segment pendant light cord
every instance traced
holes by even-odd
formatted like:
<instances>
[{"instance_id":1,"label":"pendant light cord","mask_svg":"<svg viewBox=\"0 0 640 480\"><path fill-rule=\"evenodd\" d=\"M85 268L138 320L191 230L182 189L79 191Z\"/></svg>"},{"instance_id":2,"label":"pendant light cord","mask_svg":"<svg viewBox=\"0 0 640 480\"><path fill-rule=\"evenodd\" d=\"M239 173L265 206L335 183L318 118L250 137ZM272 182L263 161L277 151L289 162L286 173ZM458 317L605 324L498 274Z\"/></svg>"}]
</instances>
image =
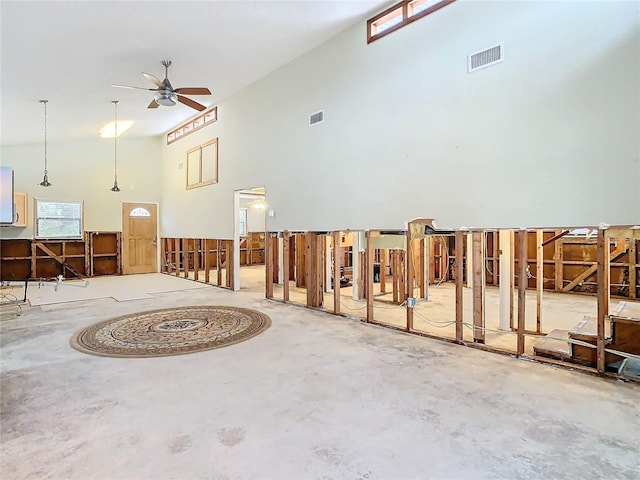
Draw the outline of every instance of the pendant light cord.
<instances>
[{"instance_id":1,"label":"pendant light cord","mask_svg":"<svg viewBox=\"0 0 640 480\"><path fill-rule=\"evenodd\" d=\"M117 110L118 100L113 100L115 113L114 116L115 120L114 127L114 179L117 183L117 147L118 127L118 123Z\"/></svg>"},{"instance_id":2,"label":"pendant light cord","mask_svg":"<svg viewBox=\"0 0 640 480\"><path fill-rule=\"evenodd\" d=\"M40 102L44 104L44 174L46 175L48 174L47 161L47 106L48 100L40 100Z\"/></svg>"}]
</instances>

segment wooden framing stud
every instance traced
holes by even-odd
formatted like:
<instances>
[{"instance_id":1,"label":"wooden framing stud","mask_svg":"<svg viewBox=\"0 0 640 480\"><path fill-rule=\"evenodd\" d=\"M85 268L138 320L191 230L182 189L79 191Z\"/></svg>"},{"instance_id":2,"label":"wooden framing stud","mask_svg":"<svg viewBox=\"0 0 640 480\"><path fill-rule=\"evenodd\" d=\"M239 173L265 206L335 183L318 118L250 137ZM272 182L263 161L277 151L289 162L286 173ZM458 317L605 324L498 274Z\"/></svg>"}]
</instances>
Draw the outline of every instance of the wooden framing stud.
<instances>
[{"instance_id":1,"label":"wooden framing stud","mask_svg":"<svg viewBox=\"0 0 640 480\"><path fill-rule=\"evenodd\" d=\"M597 240L597 341L597 369L599 373L605 373L606 366L605 357L605 324L609 314L610 280L610 242L605 229L598 229Z\"/></svg>"},{"instance_id":2,"label":"wooden framing stud","mask_svg":"<svg viewBox=\"0 0 640 480\"><path fill-rule=\"evenodd\" d=\"M373 237L372 236L371 231L366 231L365 268L364 282L365 286L366 308L366 318L367 322L371 322L374 320L373 299L373 275L374 253Z\"/></svg>"},{"instance_id":3,"label":"wooden framing stud","mask_svg":"<svg viewBox=\"0 0 640 480\"><path fill-rule=\"evenodd\" d=\"M484 320L484 251L483 245L484 235L484 231L472 231L473 265L473 285L472 289L473 297L473 338L475 343L485 343Z\"/></svg>"},{"instance_id":4,"label":"wooden framing stud","mask_svg":"<svg viewBox=\"0 0 640 480\"><path fill-rule=\"evenodd\" d=\"M411 223L410 223L406 233L406 268L405 266L406 278L407 295L406 306L406 330L410 333L413 329L414 301L413 297L414 291L414 267L413 269L414 255L411 239ZM409 300L410 297L413 300Z\"/></svg>"},{"instance_id":5,"label":"wooden framing stud","mask_svg":"<svg viewBox=\"0 0 640 480\"><path fill-rule=\"evenodd\" d=\"M544 282L544 273L543 242L543 230L538 229L536 232L536 332L541 333L542 309L542 301Z\"/></svg>"},{"instance_id":6,"label":"wooden framing stud","mask_svg":"<svg viewBox=\"0 0 640 480\"><path fill-rule=\"evenodd\" d=\"M273 298L273 262L274 258L273 249L272 235L270 232L266 232L265 235L265 275L266 279L265 297L269 299Z\"/></svg>"},{"instance_id":7,"label":"wooden framing stud","mask_svg":"<svg viewBox=\"0 0 640 480\"><path fill-rule=\"evenodd\" d=\"M341 275L341 256L340 235L339 230L332 233L333 241L333 301L334 299L333 314L340 315L340 291L341 287L340 283Z\"/></svg>"},{"instance_id":8,"label":"wooden framing stud","mask_svg":"<svg viewBox=\"0 0 640 480\"><path fill-rule=\"evenodd\" d=\"M524 352L525 346L524 340L525 320L526 302L527 274L527 230L519 230L518 238L519 240L518 265L518 306L517 329L517 354L521 356Z\"/></svg>"},{"instance_id":9,"label":"wooden framing stud","mask_svg":"<svg viewBox=\"0 0 640 480\"><path fill-rule=\"evenodd\" d=\"M283 301L288 303L289 299L289 292L290 270L290 234L288 231L284 231L283 234Z\"/></svg>"},{"instance_id":10,"label":"wooden framing stud","mask_svg":"<svg viewBox=\"0 0 640 480\"><path fill-rule=\"evenodd\" d=\"M463 274L464 250L466 245L466 241L464 237L464 232L460 231L455 231L455 250L456 270L455 274L456 310L456 341L461 342L463 341Z\"/></svg>"}]
</instances>

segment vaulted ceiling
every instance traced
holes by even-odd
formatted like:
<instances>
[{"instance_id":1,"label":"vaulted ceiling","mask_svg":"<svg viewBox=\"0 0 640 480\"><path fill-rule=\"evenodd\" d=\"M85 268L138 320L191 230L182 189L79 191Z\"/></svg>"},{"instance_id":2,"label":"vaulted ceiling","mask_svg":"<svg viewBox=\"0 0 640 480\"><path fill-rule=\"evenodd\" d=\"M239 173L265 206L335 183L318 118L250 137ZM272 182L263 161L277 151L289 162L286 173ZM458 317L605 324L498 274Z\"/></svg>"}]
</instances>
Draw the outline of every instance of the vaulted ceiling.
<instances>
[{"instance_id":1,"label":"vaulted ceiling","mask_svg":"<svg viewBox=\"0 0 640 480\"><path fill-rule=\"evenodd\" d=\"M118 119L135 121L126 136L160 135L199 112L184 105L146 109L154 94L150 91L113 88L111 83L150 88L156 87L141 75L145 71L163 80L165 71L160 62L165 59L173 60L168 76L174 87L209 87L213 95L190 97L206 106L212 106L357 22L363 22L363 43L365 39L364 20L389 4L388 0L315 1L311 0L278 1L15 1L2 0L0 4L1 52L0 90L1 94L0 141L2 145L38 143L43 139L44 109L39 100L48 99L48 141L63 141L97 137L101 128L114 118L113 100L119 100Z\"/></svg>"}]
</instances>

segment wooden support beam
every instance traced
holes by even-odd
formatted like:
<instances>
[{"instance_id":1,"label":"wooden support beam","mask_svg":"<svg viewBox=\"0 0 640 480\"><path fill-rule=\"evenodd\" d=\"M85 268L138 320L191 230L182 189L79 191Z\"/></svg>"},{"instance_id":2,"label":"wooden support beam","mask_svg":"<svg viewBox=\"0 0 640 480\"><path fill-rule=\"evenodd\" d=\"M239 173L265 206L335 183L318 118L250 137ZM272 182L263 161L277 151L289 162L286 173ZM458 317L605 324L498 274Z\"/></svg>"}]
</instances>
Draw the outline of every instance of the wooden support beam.
<instances>
[{"instance_id":1,"label":"wooden support beam","mask_svg":"<svg viewBox=\"0 0 640 480\"><path fill-rule=\"evenodd\" d=\"M517 330L517 354L521 356L524 352L525 344L524 332L525 328L526 296L527 280L527 231L523 229L520 230L518 235L519 239L518 272L518 307Z\"/></svg>"},{"instance_id":2,"label":"wooden support beam","mask_svg":"<svg viewBox=\"0 0 640 480\"><path fill-rule=\"evenodd\" d=\"M473 254L472 252L473 264L473 326L473 338L475 343L485 343L484 322L484 253L483 249L484 231L473 231L472 236Z\"/></svg>"},{"instance_id":3,"label":"wooden support beam","mask_svg":"<svg viewBox=\"0 0 640 480\"><path fill-rule=\"evenodd\" d=\"M511 229L510 234L510 266L510 270L512 273L509 279L510 301L509 310L509 321L510 327L513 331L514 325L514 304L513 300L515 291L515 277L512 272L515 272L515 231Z\"/></svg>"},{"instance_id":4,"label":"wooden support beam","mask_svg":"<svg viewBox=\"0 0 640 480\"><path fill-rule=\"evenodd\" d=\"M638 241L634 238L630 239L629 256L629 275L629 295L628 293L630 299L637 299L637 269L636 265L638 264L638 246L637 248Z\"/></svg>"},{"instance_id":5,"label":"wooden support beam","mask_svg":"<svg viewBox=\"0 0 640 480\"><path fill-rule=\"evenodd\" d=\"M190 243L189 239L184 238L186 239L183 239L183 266L184 270L183 274L184 278L188 278L190 269L189 259L190 247Z\"/></svg>"},{"instance_id":6,"label":"wooden support beam","mask_svg":"<svg viewBox=\"0 0 640 480\"><path fill-rule=\"evenodd\" d=\"M200 260L201 239L194 239L194 280L197 281L199 280Z\"/></svg>"},{"instance_id":7,"label":"wooden support beam","mask_svg":"<svg viewBox=\"0 0 640 480\"><path fill-rule=\"evenodd\" d=\"M209 284L210 280L210 239L203 239L204 251L204 260L203 258L205 273L205 283Z\"/></svg>"},{"instance_id":8,"label":"wooden support beam","mask_svg":"<svg viewBox=\"0 0 640 480\"><path fill-rule=\"evenodd\" d=\"M296 287L301 288L305 288L306 286L307 277L306 273L307 267L306 257L307 253L305 242L306 234L299 233L295 235L295 268L296 272L295 273Z\"/></svg>"},{"instance_id":9,"label":"wooden support beam","mask_svg":"<svg viewBox=\"0 0 640 480\"><path fill-rule=\"evenodd\" d=\"M234 259L234 240L228 240L227 243L228 247L227 256L227 282L228 286L231 290L235 290L234 269L235 269L234 264L235 264Z\"/></svg>"},{"instance_id":10,"label":"wooden support beam","mask_svg":"<svg viewBox=\"0 0 640 480\"><path fill-rule=\"evenodd\" d=\"M341 260L342 250L340 244L340 231L336 231L332 233L333 241L333 297L334 303L333 314L340 315L340 292L341 286L340 282L341 276Z\"/></svg>"},{"instance_id":11,"label":"wooden support beam","mask_svg":"<svg viewBox=\"0 0 640 480\"><path fill-rule=\"evenodd\" d=\"M284 303L289 301L290 261L290 234L288 231L284 231L283 234L283 299Z\"/></svg>"},{"instance_id":12,"label":"wooden support beam","mask_svg":"<svg viewBox=\"0 0 640 480\"><path fill-rule=\"evenodd\" d=\"M388 261L387 262L388 253L388 249L380 249L380 293L386 293L386 272Z\"/></svg>"},{"instance_id":13,"label":"wooden support beam","mask_svg":"<svg viewBox=\"0 0 640 480\"><path fill-rule=\"evenodd\" d=\"M86 277L80 273L71 266L66 262L63 256L60 256L46 246L40 241L34 241L32 244L32 249L34 245L35 246L40 249L50 257L63 266L63 277L64 275L64 269L68 270L75 276L81 279ZM32 261L34 265L33 271L35 272L35 259L36 255L35 249L33 249L33 254ZM63 246L64 249L64 243Z\"/></svg>"},{"instance_id":14,"label":"wooden support beam","mask_svg":"<svg viewBox=\"0 0 640 480\"><path fill-rule=\"evenodd\" d=\"M598 268L598 264L596 263L584 271L571 282L567 286L563 287L561 291L566 293L570 291L579 284L588 278L596 274ZM618 246L614 252L610 253L610 261L614 261L627 252L627 246L626 242L619 242Z\"/></svg>"},{"instance_id":15,"label":"wooden support beam","mask_svg":"<svg viewBox=\"0 0 640 480\"><path fill-rule=\"evenodd\" d=\"M357 286L358 290L358 299L365 299L366 294L365 281L365 253L366 252L362 251L357 252L359 261L358 262L358 269L359 273Z\"/></svg>"},{"instance_id":16,"label":"wooden support beam","mask_svg":"<svg viewBox=\"0 0 640 480\"><path fill-rule=\"evenodd\" d=\"M323 293L322 282L323 272L322 265L323 237L314 232L309 232L304 235L305 239L305 246L306 254L305 258L306 266L306 275L307 307L321 307L323 302Z\"/></svg>"},{"instance_id":17,"label":"wooden support beam","mask_svg":"<svg viewBox=\"0 0 640 480\"><path fill-rule=\"evenodd\" d=\"M406 283L405 279L406 259L406 252L403 250L399 250L399 273L398 277L399 285L399 302L402 303L406 300Z\"/></svg>"},{"instance_id":18,"label":"wooden support beam","mask_svg":"<svg viewBox=\"0 0 640 480\"><path fill-rule=\"evenodd\" d=\"M597 298L598 302L597 307L597 369L599 373L605 373L606 366L605 361L605 324L609 314L610 282L610 243L605 229L598 229L597 240Z\"/></svg>"},{"instance_id":19,"label":"wooden support beam","mask_svg":"<svg viewBox=\"0 0 640 480\"><path fill-rule=\"evenodd\" d=\"M429 271L428 280L430 284L435 283L435 257L434 238L431 236L428 237L429 253Z\"/></svg>"},{"instance_id":20,"label":"wooden support beam","mask_svg":"<svg viewBox=\"0 0 640 480\"><path fill-rule=\"evenodd\" d=\"M374 251L373 238L370 231L366 231L365 267L364 283L365 285L366 309L366 318L367 322L371 322L374 320L373 301L373 275Z\"/></svg>"},{"instance_id":21,"label":"wooden support beam","mask_svg":"<svg viewBox=\"0 0 640 480\"><path fill-rule=\"evenodd\" d=\"M555 241L554 246L554 271L555 291L561 292L563 286L563 246L562 242ZM555 239L558 239L564 236L563 231L556 231ZM567 234L570 230L566 230Z\"/></svg>"},{"instance_id":22,"label":"wooden support beam","mask_svg":"<svg viewBox=\"0 0 640 480\"><path fill-rule=\"evenodd\" d=\"M536 232L536 332L541 333L542 307L542 301L544 282L544 272L543 268L544 264L543 253L543 230L539 229Z\"/></svg>"},{"instance_id":23,"label":"wooden support beam","mask_svg":"<svg viewBox=\"0 0 640 480\"><path fill-rule=\"evenodd\" d=\"M463 231L455 231L455 250L456 270L455 274L456 310L456 340L459 342L463 342L463 273L464 251L466 240L465 240Z\"/></svg>"},{"instance_id":24,"label":"wooden support beam","mask_svg":"<svg viewBox=\"0 0 640 480\"><path fill-rule=\"evenodd\" d=\"M222 260L221 249L222 247L221 240L216 240L216 256L217 278L217 285L221 287L222 281Z\"/></svg>"},{"instance_id":25,"label":"wooden support beam","mask_svg":"<svg viewBox=\"0 0 640 480\"><path fill-rule=\"evenodd\" d=\"M493 253L492 270L492 283L495 287L499 285L499 238L498 231L491 232L492 238L492 249Z\"/></svg>"},{"instance_id":26,"label":"wooden support beam","mask_svg":"<svg viewBox=\"0 0 640 480\"><path fill-rule=\"evenodd\" d=\"M562 231L558 231L554 236L547 240L542 242L542 247L543 247L556 241L566 235L571 231L569 230L564 230Z\"/></svg>"},{"instance_id":27,"label":"wooden support beam","mask_svg":"<svg viewBox=\"0 0 640 480\"><path fill-rule=\"evenodd\" d=\"M426 298L427 292L425 276L425 239L421 238L419 242L419 254L418 273L419 285L420 289L419 294L420 298Z\"/></svg>"},{"instance_id":28,"label":"wooden support beam","mask_svg":"<svg viewBox=\"0 0 640 480\"><path fill-rule=\"evenodd\" d=\"M392 281L392 303L399 303L399 293L398 288L399 286L397 276L398 278L399 262L398 255L398 251L394 249L390 250Z\"/></svg>"},{"instance_id":29,"label":"wooden support beam","mask_svg":"<svg viewBox=\"0 0 640 480\"><path fill-rule=\"evenodd\" d=\"M413 330L414 312L413 300L414 290L414 267L413 269L414 255L411 239L411 223L410 223L406 233L406 264L405 268L406 276L407 296L406 307L406 329L409 333Z\"/></svg>"},{"instance_id":30,"label":"wooden support beam","mask_svg":"<svg viewBox=\"0 0 640 480\"><path fill-rule=\"evenodd\" d=\"M273 247L272 236L270 232L266 232L265 235L265 291L265 298L269 299L273 298L273 260L274 262Z\"/></svg>"}]
</instances>

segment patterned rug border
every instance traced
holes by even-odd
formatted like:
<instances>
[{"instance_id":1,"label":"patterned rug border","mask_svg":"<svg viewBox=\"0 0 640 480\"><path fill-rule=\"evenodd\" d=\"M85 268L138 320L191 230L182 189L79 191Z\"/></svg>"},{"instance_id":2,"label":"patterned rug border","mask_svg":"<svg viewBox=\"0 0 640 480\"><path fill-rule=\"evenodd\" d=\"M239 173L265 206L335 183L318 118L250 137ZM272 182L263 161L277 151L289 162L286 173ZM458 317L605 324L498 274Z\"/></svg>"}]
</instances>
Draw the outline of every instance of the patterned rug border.
<instances>
[{"instance_id":1,"label":"patterned rug border","mask_svg":"<svg viewBox=\"0 0 640 480\"><path fill-rule=\"evenodd\" d=\"M174 307L159 309L141 311L127 314L101 321L82 328L74 333L69 341L70 346L77 351L83 353L95 356L115 358L152 358L183 355L221 348L241 343L258 335L268 329L271 325L271 320L269 316L259 311L253 309L223 305L203 305L201 306L192 306ZM207 344L201 347L190 349L187 351L179 351L163 353L139 354L122 354L99 351L86 347L81 341L82 337L90 331L99 329L114 323L129 318L144 315L173 311L197 310L199 309L213 309L240 312L252 316L258 317L261 321L261 325L248 335L239 337L220 345L215 345Z\"/></svg>"}]
</instances>

